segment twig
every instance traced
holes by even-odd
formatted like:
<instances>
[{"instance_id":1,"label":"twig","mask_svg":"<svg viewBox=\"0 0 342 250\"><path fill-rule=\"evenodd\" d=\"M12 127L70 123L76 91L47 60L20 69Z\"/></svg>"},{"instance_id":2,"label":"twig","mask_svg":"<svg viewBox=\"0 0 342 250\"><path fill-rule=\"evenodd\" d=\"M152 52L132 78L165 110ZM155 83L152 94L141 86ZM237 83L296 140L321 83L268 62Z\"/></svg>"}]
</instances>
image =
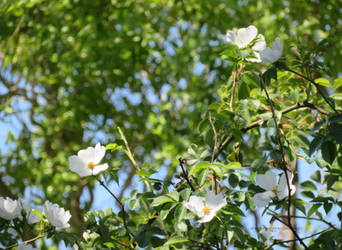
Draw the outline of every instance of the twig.
<instances>
[{"instance_id":1,"label":"twig","mask_svg":"<svg viewBox=\"0 0 342 250\"><path fill-rule=\"evenodd\" d=\"M211 117L211 113L209 113L209 115L208 119L212 128L214 135L214 145L211 159L211 163L213 163L215 159L215 155L217 150L218 134L217 133Z\"/></svg>"},{"instance_id":2,"label":"twig","mask_svg":"<svg viewBox=\"0 0 342 250\"><path fill-rule=\"evenodd\" d=\"M314 104L307 102L309 101L303 101L305 102L301 102L294 104L296 105L291 106L280 111L283 115L290 112L303 108L308 108L316 110L320 113L324 115L329 115L330 113L322 108ZM214 158L215 160L217 157L229 143L233 140L234 136L233 134L229 134L226 138L221 144L218 148ZM240 131L244 133L256 127L258 127L264 124L267 120L261 119L258 120L248 125L240 130Z\"/></svg>"},{"instance_id":3,"label":"twig","mask_svg":"<svg viewBox=\"0 0 342 250\"><path fill-rule=\"evenodd\" d=\"M49 234L45 233L41 235L39 235L31 239L27 240L24 241L24 245L25 244L35 241L48 235ZM19 245L19 243L15 243L15 244L9 246L3 249L12 249L14 247Z\"/></svg>"},{"instance_id":4,"label":"twig","mask_svg":"<svg viewBox=\"0 0 342 250\"><path fill-rule=\"evenodd\" d=\"M100 178L101 177L97 177L97 179L101 186L103 186L109 193L118 203L120 206L122 213L122 217L124 226L128 234L132 236L133 240L134 239L134 235L130 233L130 229L129 231L126 220L126 214L125 210L124 205L116 196L104 183Z\"/></svg>"},{"instance_id":5,"label":"twig","mask_svg":"<svg viewBox=\"0 0 342 250\"><path fill-rule=\"evenodd\" d=\"M338 228L331 223L323 219L309 217L301 216L293 216L291 217L302 219L314 220L321 221L324 223L337 230Z\"/></svg>"},{"instance_id":6,"label":"twig","mask_svg":"<svg viewBox=\"0 0 342 250\"><path fill-rule=\"evenodd\" d=\"M293 240L277 241L277 240L273 242L270 246L266 247L265 250L272 248L274 245L286 243L296 241L299 239L291 239ZM324 229L326 230L323 230L319 232L312 234L312 235L301 238L302 240L307 239L312 237L323 233L327 231L329 231L329 229Z\"/></svg>"},{"instance_id":7,"label":"twig","mask_svg":"<svg viewBox=\"0 0 342 250\"><path fill-rule=\"evenodd\" d=\"M216 151L217 151L218 135L216 129L214 125L211 117L211 113L209 113L209 115L208 119L212 128L214 135L214 145L211 159L211 163L213 163L215 159ZM217 192L217 189L216 176L214 172L212 175L212 190L216 192Z\"/></svg>"},{"instance_id":8,"label":"twig","mask_svg":"<svg viewBox=\"0 0 342 250\"><path fill-rule=\"evenodd\" d=\"M279 129L274 108L273 103L266 89L261 73L260 72L259 77L260 81L262 89L263 89L266 95L266 96L271 108L272 116L275 126L277 138L280 149L281 155L282 153L282 158L283 162L281 163L285 163L285 159L285 155L283 147L281 140L280 132ZM286 168L286 165L285 164L281 167L283 168Z\"/></svg>"},{"instance_id":9,"label":"twig","mask_svg":"<svg viewBox=\"0 0 342 250\"><path fill-rule=\"evenodd\" d=\"M195 191L195 189L192 185L189 179L188 178L188 172L184 169L183 164L186 164L186 159L180 158L178 159L181 167L182 171L187 183L188 183L190 187L193 192Z\"/></svg>"},{"instance_id":10,"label":"twig","mask_svg":"<svg viewBox=\"0 0 342 250\"><path fill-rule=\"evenodd\" d=\"M261 86L265 93L268 101L270 105L272 114L272 118L273 118L275 126L277 138L280 149L280 150L282 157L280 164L281 169L283 170L285 175L287 184L288 192L288 205L287 209L288 217L288 226L289 228L300 242L306 250L308 248L304 242L299 236L297 232L293 227L291 221L291 187L288 174L288 170L286 165L285 154L283 146L281 140L280 132L277 121L274 108L273 103L268 93L263 80L262 75L260 72L259 77L261 85Z\"/></svg>"},{"instance_id":11,"label":"twig","mask_svg":"<svg viewBox=\"0 0 342 250\"><path fill-rule=\"evenodd\" d=\"M334 106L325 95L320 88L317 83L313 80L300 73L293 70L289 68L286 68L286 70L297 75L313 84L316 88L318 92L323 98L328 105L337 113L341 113L340 112L336 110Z\"/></svg>"},{"instance_id":12,"label":"twig","mask_svg":"<svg viewBox=\"0 0 342 250\"><path fill-rule=\"evenodd\" d=\"M230 111L233 111L233 106L234 98L236 87L236 80L237 74L235 70L233 73L234 74L233 79L233 84L232 82L233 87L232 88L232 92L230 101L229 105L230 109Z\"/></svg>"},{"instance_id":13,"label":"twig","mask_svg":"<svg viewBox=\"0 0 342 250\"><path fill-rule=\"evenodd\" d=\"M201 242L193 240L190 239L191 242L195 244L199 245L203 247L203 249L212 249L210 248L215 246L217 248L215 245L209 243L203 242Z\"/></svg>"},{"instance_id":14,"label":"twig","mask_svg":"<svg viewBox=\"0 0 342 250\"><path fill-rule=\"evenodd\" d=\"M271 215L274 217L271 217L278 221L287 226L288 227L289 227L288 223L282 220L275 215Z\"/></svg>"},{"instance_id":15,"label":"twig","mask_svg":"<svg viewBox=\"0 0 342 250\"><path fill-rule=\"evenodd\" d=\"M141 170L134 158L132 154L127 141L125 136L121 130L120 127L117 127L118 130L122 140L124 141L125 147L126 148L124 152L125 152L127 156L136 170L137 171ZM152 185L148 182L145 180L144 182L147 187L148 187L149 191L153 191Z\"/></svg>"},{"instance_id":16,"label":"twig","mask_svg":"<svg viewBox=\"0 0 342 250\"><path fill-rule=\"evenodd\" d=\"M236 87L237 83L236 85L237 76L241 73L243 69L243 65L240 65L240 67L238 71L234 70L233 75L233 84L232 82L233 87L232 91L231 98L229 105L231 111L233 111L234 96L235 96Z\"/></svg>"}]
</instances>

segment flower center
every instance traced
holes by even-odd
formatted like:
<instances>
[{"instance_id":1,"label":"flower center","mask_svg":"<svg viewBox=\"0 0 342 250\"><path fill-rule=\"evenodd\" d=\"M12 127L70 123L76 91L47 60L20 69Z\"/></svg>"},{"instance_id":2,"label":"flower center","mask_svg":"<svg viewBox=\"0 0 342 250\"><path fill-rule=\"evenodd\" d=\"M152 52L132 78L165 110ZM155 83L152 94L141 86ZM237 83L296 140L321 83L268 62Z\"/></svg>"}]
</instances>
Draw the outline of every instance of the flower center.
<instances>
[{"instance_id":1,"label":"flower center","mask_svg":"<svg viewBox=\"0 0 342 250\"><path fill-rule=\"evenodd\" d=\"M205 204L205 208L204 206L203 211L205 215L209 215L210 211L210 210Z\"/></svg>"},{"instance_id":2,"label":"flower center","mask_svg":"<svg viewBox=\"0 0 342 250\"><path fill-rule=\"evenodd\" d=\"M94 162L89 162L88 165L88 167L92 169L95 165Z\"/></svg>"},{"instance_id":3,"label":"flower center","mask_svg":"<svg viewBox=\"0 0 342 250\"><path fill-rule=\"evenodd\" d=\"M278 195L278 191L279 192L275 187L272 191L275 195Z\"/></svg>"}]
</instances>

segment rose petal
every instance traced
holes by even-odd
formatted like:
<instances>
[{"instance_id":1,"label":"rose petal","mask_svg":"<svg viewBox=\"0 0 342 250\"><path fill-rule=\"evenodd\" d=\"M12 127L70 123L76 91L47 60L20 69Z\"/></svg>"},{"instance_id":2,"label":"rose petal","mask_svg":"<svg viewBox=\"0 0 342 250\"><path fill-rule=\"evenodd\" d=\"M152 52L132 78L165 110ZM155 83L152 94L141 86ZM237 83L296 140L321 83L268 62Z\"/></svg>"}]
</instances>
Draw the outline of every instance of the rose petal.
<instances>
[{"instance_id":1,"label":"rose petal","mask_svg":"<svg viewBox=\"0 0 342 250\"><path fill-rule=\"evenodd\" d=\"M256 180L256 182L259 186L268 191L271 191L276 188L277 184L277 178L274 172L270 170L269 170L264 174L257 174L255 178Z\"/></svg>"},{"instance_id":2,"label":"rose petal","mask_svg":"<svg viewBox=\"0 0 342 250\"><path fill-rule=\"evenodd\" d=\"M259 207L266 206L269 202L275 195L274 193L270 191L265 191L267 192L259 193L255 194L253 198L254 204Z\"/></svg>"},{"instance_id":3,"label":"rose petal","mask_svg":"<svg viewBox=\"0 0 342 250\"><path fill-rule=\"evenodd\" d=\"M246 28L242 28L237 31L237 44L239 48L243 48L249 45L249 43L251 43L257 35L257 31L258 32L256 27L252 25L250 25L250 26Z\"/></svg>"}]
</instances>

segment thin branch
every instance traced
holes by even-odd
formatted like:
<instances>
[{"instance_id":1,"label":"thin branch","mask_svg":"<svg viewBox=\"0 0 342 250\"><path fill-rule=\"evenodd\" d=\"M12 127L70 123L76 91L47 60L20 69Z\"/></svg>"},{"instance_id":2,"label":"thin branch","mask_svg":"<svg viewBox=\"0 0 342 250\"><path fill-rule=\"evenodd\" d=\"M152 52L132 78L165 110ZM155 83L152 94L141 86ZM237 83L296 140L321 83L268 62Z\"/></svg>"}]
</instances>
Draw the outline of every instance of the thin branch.
<instances>
[{"instance_id":1,"label":"thin branch","mask_svg":"<svg viewBox=\"0 0 342 250\"><path fill-rule=\"evenodd\" d=\"M236 82L237 74L235 70L233 73L234 74L233 79L233 84L232 82L233 87L232 88L232 92L230 101L229 105L230 109L230 111L233 111L233 106L235 93L236 87Z\"/></svg>"},{"instance_id":2,"label":"thin branch","mask_svg":"<svg viewBox=\"0 0 342 250\"><path fill-rule=\"evenodd\" d=\"M213 163L215 159L215 155L217 150L218 134L217 135L216 129L214 125L211 117L211 113L209 113L209 115L208 119L212 128L214 135L214 145L211 159L211 163Z\"/></svg>"},{"instance_id":3,"label":"thin branch","mask_svg":"<svg viewBox=\"0 0 342 250\"><path fill-rule=\"evenodd\" d=\"M101 177L97 177L97 179L101 186L103 186L116 201L117 201L120 206L122 213L122 217L124 226L128 234L132 236L133 240L134 239L134 235L130 233L130 229L129 231L126 220L126 214L125 210L124 205L116 196L104 183L100 178Z\"/></svg>"},{"instance_id":4,"label":"thin branch","mask_svg":"<svg viewBox=\"0 0 342 250\"><path fill-rule=\"evenodd\" d=\"M129 188L133 180L133 178L135 174L135 168L132 168L132 166L128 174L124 184L121 189L120 193L118 197L121 200L122 199L127 188Z\"/></svg>"},{"instance_id":5,"label":"thin branch","mask_svg":"<svg viewBox=\"0 0 342 250\"><path fill-rule=\"evenodd\" d=\"M271 215L274 217L271 217L278 221L287 226L288 227L289 227L288 223L282 220L276 216L275 215Z\"/></svg>"},{"instance_id":6,"label":"thin branch","mask_svg":"<svg viewBox=\"0 0 342 250\"><path fill-rule=\"evenodd\" d=\"M122 140L124 141L125 146L126 150L124 151L129 159L136 170L137 171L141 170L134 158L132 154L127 141L125 136L120 128L121 127L117 127L118 130ZM153 191L152 185L147 181L145 180L144 182L147 187L148 187L149 191Z\"/></svg>"},{"instance_id":7,"label":"thin branch","mask_svg":"<svg viewBox=\"0 0 342 250\"><path fill-rule=\"evenodd\" d=\"M281 151L283 163L285 163L285 155L283 147L281 140L280 132L276 116L275 111L272 100L271 99L268 93L263 80L261 73L260 72L259 77L260 81L262 89L263 89L266 95L266 96L271 108L272 116L275 126L278 143L280 148L280 153ZM281 167L285 167L286 168L285 164Z\"/></svg>"},{"instance_id":8,"label":"thin branch","mask_svg":"<svg viewBox=\"0 0 342 250\"><path fill-rule=\"evenodd\" d=\"M316 88L318 92L323 98L328 105L335 111L333 112L339 113L341 113L340 112L336 110L334 106L330 101L325 95L322 91L317 83L313 80L300 73L293 70L289 68L286 68L286 70L297 75L313 84Z\"/></svg>"},{"instance_id":9,"label":"thin branch","mask_svg":"<svg viewBox=\"0 0 342 250\"><path fill-rule=\"evenodd\" d=\"M331 223L323 219L309 217L301 216L293 216L291 217L302 219L312 220L321 221L324 223L337 230L338 228Z\"/></svg>"},{"instance_id":10,"label":"thin branch","mask_svg":"<svg viewBox=\"0 0 342 250\"><path fill-rule=\"evenodd\" d=\"M201 242L193 240L190 239L191 242L195 244L199 245L203 247L203 249L211 249L211 247L215 247L216 249L218 248L214 245L209 243L203 242Z\"/></svg>"},{"instance_id":11,"label":"thin branch","mask_svg":"<svg viewBox=\"0 0 342 250\"><path fill-rule=\"evenodd\" d=\"M178 159L182 170L184 176L186 180L186 181L190 187L193 192L195 191L195 189L192 185L188 177L188 173L184 168L183 164L186 164L186 159L182 158L180 158Z\"/></svg>"},{"instance_id":12,"label":"thin branch","mask_svg":"<svg viewBox=\"0 0 342 250\"><path fill-rule=\"evenodd\" d=\"M307 101L303 101L305 102L300 102L295 104L295 105L288 107L279 112L283 115L290 112L303 108L309 108L315 110L324 115L328 115L331 113L318 106ZM214 158L215 160L218 156L229 143L234 139L234 135L233 134L229 134L226 138L221 144L218 148ZM268 120L260 119L248 125L240 130L241 132L245 133L251 129L255 128L256 127L262 126Z\"/></svg>"},{"instance_id":13,"label":"thin branch","mask_svg":"<svg viewBox=\"0 0 342 250\"><path fill-rule=\"evenodd\" d=\"M208 119L212 128L214 135L214 145L211 159L211 163L213 163L215 159L216 151L217 151L218 135L216 129L214 125L211 117L211 113L209 113L209 115ZM216 176L214 172L213 173L211 176L212 176L212 180L211 185L212 183L212 188L213 192L215 189L215 194L217 191L217 187Z\"/></svg>"},{"instance_id":14,"label":"thin branch","mask_svg":"<svg viewBox=\"0 0 342 250\"><path fill-rule=\"evenodd\" d=\"M243 68L243 65L240 65L239 70L234 70L233 75L233 81L232 85L233 85L232 91L231 98L229 105L231 111L233 111L233 106L235 94L237 83L237 79L238 75L242 72Z\"/></svg>"},{"instance_id":15,"label":"thin branch","mask_svg":"<svg viewBox=\"0 0 342 250\"><path fill-rule=\"evenodd\" d=\"M27 244L31 242L35 241L48 235L49 234L46 233L39 235L31 239L24 241L24 244ZM12 249L14 247L18 246L19 244L20 243L16 243L14 244L4 248L5 249Z\"/></svg>"},{"instance_id":16,"label":"thin branch","mask_svg":"<svg viewBox=\"0 0 342 250\"><path fill-rule=\"evenodd\" d=\"M270 105L272 113L272 117L274 121L276 132L278 142L280 149L280 150L282 157L280 164L281 169L283 170L285 175L287 184L288 192L288 205L287 209L288 217L288 226L289 228L300 242L302 246L306 249L308 249L308 248L304 242L299 236L297 232L293 226L291 222L291 187L288 174L288 169L286 165L285 154L285 153L281 139L280 131L279 129L277 120L273 103L268 93L263 80L262 75L260 72L259 77L261 85L261 86L265 93L268 101Z\"/></svg>"},{"instance_id":17,"label":"thin branch","mask_svg":"<svg viewBox=\"0 0 342 250\"><path fill-rule=\"evenodd\" d=\"M293 239L293 240L277 241L277 240L273 242L270 246L266 247L265 250L269 249L273 247L275 245L286 243L293 242L293 241L297 241L299 239ZM330 228L323 230L319 232L312 234L312 235L301 238L301 240L308 239L312 237L323 233L330 230L328 229Z\"/></svg>"}]
</instances>

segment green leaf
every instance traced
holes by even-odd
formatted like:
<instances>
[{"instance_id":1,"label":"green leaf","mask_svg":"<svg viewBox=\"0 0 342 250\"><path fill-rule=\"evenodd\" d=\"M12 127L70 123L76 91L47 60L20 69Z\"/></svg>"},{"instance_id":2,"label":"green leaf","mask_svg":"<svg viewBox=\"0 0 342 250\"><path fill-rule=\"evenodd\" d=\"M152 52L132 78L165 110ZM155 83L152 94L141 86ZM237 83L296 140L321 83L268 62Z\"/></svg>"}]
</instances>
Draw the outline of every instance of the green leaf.
<instances>
[{"instance_id":1,"label":"green leaf","mask_svg":"<svg viewBox=\"0 0 342 250\"><path fill-rule=\"evenodd\" d=\"M337 153L337 151L336 144L330 141L327 141L323 143L321 147L322 152L322 156L325 161L331 164L332 164L336 157Z\"/></svg>"},{"instance_id":2,"label":"green leaf","mask_svg":"<svg viewBox=\"0 0 342 250\"><path fill-rule=\"evenodd\" d=\"M137 176L148 177L153 173L150 173L148 170L144 169L139 169L141 170L137 170L136 173Z\"/></svg>"},{"instance_id":3,"label":"green leaf","mask_svg":"<svg viewBox=\"0 0 342 250\"><path fill-rule=\"evenodd\" d=\"M328 87L332 87L330 82L328 82L330 81L324 78L317 78L319 79L315 79L315 82L320 85L323 86Z\"/></svg>"},{"instance_id":4,"label":"green leaf","mask_svg":"<svg viewBox=\"0 0 342 250\"><path fill-rule=\"evenodd\" d=\"M163 220L165 220L171 211L177 204L178 203L168 203L163 206L161 211L160 212L160 218Z\"/></svg>"},{"instance_id":5,"label":"green leaf","mask_svg":"<svg viewBox=\"0 0 342 250\"><path fill-rule=\"evenodd\" d=\"M305 181L300 184L300 187L305 190L317 190L316 185L312 182L308 180L309 181Z\"/></svg>"},{"instance_id":6,"label":"green leaf","mask_svg":"<svg viewBox=\"0 0 342 250\"><path fill-rule=\"evenodd\" d=\"M170 197L172 199L177 202L179 201L179 193L177 191L173 191L170 193L166 194L166 196Z\"/></svg>"},{"instance_id":7,"label":"green leaf","mask_svg":"<svg viewBox=\"0 0 342 250\"><path fill-rule=\"evenodd\" d=\"M330 174L332 175L327 175L325 178L325 180L327 184L327 188L330 189L331 189L334 184L338 181L339 177L338 175L334 175Z\"/></svg>"},{"instance_id":8,"label":"green leaf","mask_svg":"<svg viewBox=\"0 0 342 250\"><path fill-rule=\"evenodd\" d=\"M334 123L342 122L342 115L335 115L331 117L328 119L328 122L329 124Z\"/></svg>"},{"instance_id":9,"label":"green leaf","mask_svg":"<svg viewBox=\"0 0 342 250\"><path fill-rule=\"evenodd\" d=\"M238 98L239 100L246 99L249 97L249 89L246 83L244 82L243 82L239 84L238 94Z\"/></svg>"},{"instance_id":10,"label":"green leaf","mask_svg":"<svg viewBox=\"0 0 342 250\"><path fill-rule=\"evenodd\" d=\"M331 209L333 204L328 202L325 202L323 205L324 209L327 215L329 213Z\"/></svg>"},{"instance_id":11,"label":"green leaf","mask_svg":"<svg viewBox=\"0 0 342 250\"><path fill-rule=\"evenodd\" d=\"M183 200L187 201L189 199L191 192L190 188L186 188L184 189L179 193L182 199Z\"/></svg>"},{"instance_id":12,"label":"green leaf","mask_svg":"<svg viewBox=\"0 0 342 250\"><path fill-rule=\"evenodd\" d=\"M332 123L328 125L328 129L332 138L335 140L336 140L337 143L342 144L342 124L340 123Z\"/></svg>"},{"instance_id":13,"label":"green leaf","mask_svg":"<svg viewBox=\"0 0 342 250\"><path fill-rule=\"evenodd\" d=\"M161 205L165 203L172 202L174 201L173 198L169 197L170 196L162 195L164 196L160 196L153 199L153 201L151 205L154 207Z\"/></svg>"},{"instance_id":14,"label":"green leaf","mask_svg":"<svg viewBox=\"0 0 342 250\"><path fill-rule=\"evenodd\" d=\"M115 247L114 243L110 242L107 242L103 243L106 247L112 248L116 248Z\"/></svg>"},{"instance_id":15,"label":"green leaf","mask_svg":"<svg viewBox=\"0 0 342 250\"><path fill-rule=\"evenodd\" d=\"M342 86L342 77L335 79L333 87L334 90L336 90Z\"/></svg>"},{"instance_id":16,"label":"green leaf","mask_svg":"<svg viewBox=\"0 0 342 250\"><path fill-rule=\"evenodd\" d=\"M262 77L266 86L269 85L270 81L272 78L276 80L277 80L277 71L276 67L273 66L267 70L263 73Z\"/></svg>"},{"instance_id":17,"label":"green leaf","mask_svg":"<svg viewBox=\"0 0 342 250\"><path fill-rule=\"evenodd\" d=\"M183 220L187 210L186 206L185 208L181 202L176 208L175 213L175 220L177 221L181 221Z\"/></svg>"},{"instance_id":18,"label":"green leaf","mask_svg":"<svg viewBox=\"0 0 342 250\"><path fill-rule=\"evenodd\" d=\"M209 169L204 169L206 170L201 171L199 175L198 174L199 185L202 186L205 182L207 179L209 173Z\"/></svg>"},{"instance_id":19,"label":"green leaf","mask_svg":"<svg viewBox=\"0 0 342 250\"><path fill-rule=\"evenodd\" d=\"M187 224L183 221L179 221L181 222L176 223L176 226L177 232L178 230L182 232L186 232L188 229Z\"/></svg>"},{"instance_id":20,"label":"green leaf","mask_svg":"<svg viewBox=\"0 0 342 250\"><path fill-rule=\"evenodd\" d=\"M226 168L230 170L241 170L243 169L240 162L230 162L227 166L226 164Z\"/></svg>"},{"instance_id":21,"label":"green leaf","mask_svg":"<svg viewBox=\"0 0 342 250\"><path fill-rule=\"evenodd\" d=\"M216 163L214 163L210 165L210 169L213 170L218 177L222 177L223 175L222 167L223 169L224 167L224 165L222 164Z\"/></svg>"},{"instance_id":22,"label":"green leaf","mask_svg":"<svg viewBox=\"0 0 342 250\"><path fill-rule=\"evenodd\" d=\"M234 204L230 203L227 203L227 204L222 211L225 214L232 215L245 216L245 215L239 207Z\"/></svg>"},{"instance_id":23,"label":"green leaf","mask_svg":"<svg viewBox=\"0 0 342 250\"><path fill-rule=\"evenodd\" d=\"M309 209L308 214L308 216L310 216L315 212L317 211L319 207L321 207L322 204L315 204Z\"/></svg>"},{"instance_id":24,"label":"green leaf","mask_svg":"<svg viewBox=\"0 0 342 250\"><path fill-rule=\"evenodd\" d=\"M235 191L233 194L233 199L238 202L243 202L245 199L245 192L243 191Z\"/></svg>"},{"instance_id":25,"label":"green leaf","mask_svg":"<svg viewBox=\"0 0 342 250\"><path fill-rule=\"evenodd\" d=\"M188 239L182 236L175 236L171 238L163 245L166 246L173 245L175 244L187 242L189 241Z\"/></svg>"},{"instance_id":26,"label":"green leaf","mask_svg":"<svg viewBox=\"0 0 342 250\"><path fill-rule=\"evenodd\" d=\"M139 204L139 201L136 199L133 200L132 199L129 205L131 210L133 210L137 208Z\"/></svg>"},{"instance_id":27,"label":"green leaf","mask_svg":"<svg viewBox=\"0 0 342 250\"><path fill-rule=\"evenodd\" d=\"M205 118L205 119L200 122L198 126L198 130L200 135L202 135L210 128L210 124L209 120Z\"/></svg>"},{"instance_id":28,"label":"green leaf","mask_svg":"<svg viewBox=\"0 0 342 250\"><path fill-rule=\"evenodd\" d=\"M267 160L267 156L265 155L264 154L263 158L261 158L257 159L252 162L251 167L253 171L257 171L263 166L264 166Z\"/></svg>"},{"instance_id":29,"label":"green leaf","mask_svg":"<svg viewBox=\"0 0 342 250\"><path fill-rule=\"evenodd\" d=\"M121 148L123 147L115 143L111 143L111 144L106 145L106 150L110 150L111 152L115 151L123 149Z\"/></svg>"},{"instance_id":30,"label":"green leaf","mask_svg":"<svg viewBox=\"0 0 342 250\"><path fill-rule=\"evenodd\" d=\"M330 99L331 98L335 99L339 101L342 100L342 93L337 93L330 95Z\"/></svg>"},{"instance_id":31,"label":"green leaf","mask_svg":"<svg viewBox=\"0 0 342 250\"><path fill-rule=\"evenodd\" d=\"M229 183L230 184L232 188L234 188L238 185L239 181L239 177L235 174L233 173L231 174L230 174L228 179Z\"/></svg>"},{"instance_id":32,"label":"green leaf","mask_svg":"<svg viewBox=\"0 0 342 250\"><path fill-rule=\"evenodd\" d=\"M201 161L203 162L199 162L197 163L190 169L189 176L191 176L196 173L203 169L209 169L210 167L210 163L205 161Z\"/></svg>"},{"instance_id":33,"label":"green leaf","mask_svg":"<svg viewBox=\"0 0 342 250\"><path fill-rule=\"evenodd\" d=\"M314 202L320 202L324 203L329 201L334 202L335 202L334 198L330 197L327 197L319 196L315 198L311 201Z\"/></svg>"},{"instance_id":34,"label":"green leaf","mask_svg":"<svg viewBox=\"0 0 342 250\"><path fill-rule=\"evenodd\" d=\"M292 204L305 215L306 213L305 207L304 204L305 202L299 199L292 199Z\"/></svg>"},{"instance_id":35,"label":"green leaf","mask_svg":"<svg viewBox=\"0 0 342 250\"><path fill-rule=\"evenodd\" d=\"M15 141L15 138L11 131L9 129L6 141L6 145L7 144L12 141Z\"/></svg>"},{"instance_id":36,"label":"green leaf","mask_svg":"<svg viewBox=\"0 0 342 250\"><path fill-rule=\"evenodd\" d=\"M309 148L309 156L311 156L316 150L320 148L322 144L326 139L326 137L320 134L317 134L313 140L311 142Z\"/></svg>"},{"instance_id":37,"label":"green leaf","mask_svg":"<svg viewBox=\"0 0 342 250\"><path fill-rule=\"evenodd\" d=\"M311 191L305 191L301 192L302 196L307 198L311 198L311 199L315 198L315 196L313 192Z\"/></svg>"},{"instance_id":38,"label":"green leaf","mask_svg":"<svg viewBox=\"0 0 342 250\"><path fill-rule=\"evenodd\" d=\"M212 103L208 106L208 110L211 111L218 111L220 109L221 105L220 103Z\"/></svg>"}]
</instances>

